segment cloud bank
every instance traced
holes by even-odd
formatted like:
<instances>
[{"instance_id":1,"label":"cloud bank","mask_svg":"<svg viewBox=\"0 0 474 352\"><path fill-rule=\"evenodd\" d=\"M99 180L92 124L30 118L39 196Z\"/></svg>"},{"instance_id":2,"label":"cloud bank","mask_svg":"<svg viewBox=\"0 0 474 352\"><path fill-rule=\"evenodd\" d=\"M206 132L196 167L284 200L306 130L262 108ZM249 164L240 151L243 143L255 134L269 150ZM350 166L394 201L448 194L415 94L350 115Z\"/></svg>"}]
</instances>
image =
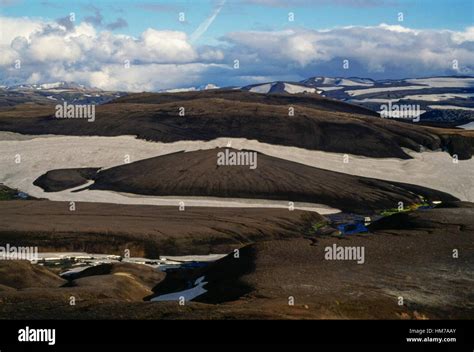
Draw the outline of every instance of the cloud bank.
<instances>
[{"instance_id":1,"label":"cloud bank","mask_svg":"<svg viewBox=\"0 0 474 352\"><path fill-rule=\"evenodd\" d=\"M2 32L0 39L0 84L43 83L63 80L76 82L103 89L137 91L179 88L214 83L220 86L247 84L272 80L299 80L316 75L349 76L361 76L377 78L394 78L450 74L474 74L474 26L461 31L437 30L419 30L383 24L370 27L346 27L327 30L313 30L298 28L281 31L248 31L228 33L220 39L220 44L214 46L196 45L186 33L179 31L166 31L149 28L136 37L113 33L106 28L85 21L70 27L63 18L53 22L21 18L0 17ZM110 30L126 26L126 22L118 21L110 25ZM239 60L239 69L234 69L234 60ZM349 69L343 67L343 61L348 59Z\"/></svg>"}]
</instances>

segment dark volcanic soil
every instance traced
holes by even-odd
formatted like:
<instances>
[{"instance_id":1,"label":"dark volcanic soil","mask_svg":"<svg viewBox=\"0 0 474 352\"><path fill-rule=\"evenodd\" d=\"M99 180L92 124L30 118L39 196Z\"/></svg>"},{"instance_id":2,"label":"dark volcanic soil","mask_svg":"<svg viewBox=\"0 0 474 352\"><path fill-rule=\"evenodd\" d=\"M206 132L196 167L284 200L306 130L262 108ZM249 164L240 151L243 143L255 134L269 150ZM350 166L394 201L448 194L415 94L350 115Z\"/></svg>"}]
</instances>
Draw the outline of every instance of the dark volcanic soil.
<instances>
[{"instance_id":1,"label":"dark volcanic soil","mask_svg":"<svg viewBox=\"0 0 474 352\"><path fill-rule=\"evenodd\" d=\"M27 261L19 260L0 260L0 285L14 289L36 288L39 287L47 288L58 287L67 282L64 280L50 271L46 268L38 265L34 265Z\"/></svg>"},{"instance_id":2,"label":"dark volcanic soil","mask_svg":"<svg viewBox=\"0 0 474 352\"><path fill-rule=\"evenodd\" d=\"M471 205L465 208L466 203L460 203L458 208L441 208L394 215L375 223L370 227L371 233L341 237L325 236L312 240L302 239L262 242L241 249L239 258L235 258L232 254L209 267L188 272L188 279L192 280L204 275L208 292L195 300L206 303L220 303L225 300L234 301L234 293L225 289L229 287L245 288L248 292L240 302L245 308L259 301L263 309L278 306L287 311L289 297L293 297L296 307L309 306L303 316L316 314L320 318L470 318L474 318L474 291L470 288L474 279L474 209ZM353 260L325 260L325 248L334 246L360 246L364 248L365 260L362 265ZM170 280L179 283L179 279L171 276L153 289L158 294L166 293ZM398 297L404 297L404 306L398 306ZM458 249L458 256L453 256L453 249ZM399 217L404 217L402 224Z\"/></svg>"},{"instance_id":3,"label":"dark volcanic soil","mask_svg":"<svg viewBox=\"0 0 474 352\"><path fill-rule=\"evenodd\" d=\"M78 278L68 282L41 265L32 265L28 262L22 261L2 261L0 263L0 272L4 272L10 275L0 277L0 285L4 285L5 289L0 291L0 305L35 303L46 299L50 300L63 309L74 310L74 306L69 304L72 295L78 304L97 302L101 300L112 301L119 300L124 302L141 301L152 293L151 288L163 280L165 274L152 268L142 265L127 263L121 263L105 264L82 273ZM10 278L13 274L17 279L12 282ZM11 314L10 319L17 317ZM31 313L36 315L34 308ZM100 268L102 272L98 272Z\"/></svg>"},{"instance_id":4,"label":"dark volcanic soil","mask_svg":"<svg viewBox=\"0 0 474 352\"><path fill-rule=\"evenodd\" d=\"M115 191L147 195L168 196L201 196L279 200L325 204L343 211L364 214L397 207L398 202L402 201L406 206L420 202L419 194L427 199L447 201L457 199L445 193L421 187L354 176L311 167L259 153L257 159L257 169L251 169L247 166L217 166L217 153L225 149L212 149L192 152L182 152L151 158L101 171L95 177L95 183L89 187L90 189Z\"/></svg>"},{"instance_id":5,"label":"dark volcanic soil","mask_svg":"<svg viewBox=\"0 0 474 352\"><path fill-rule=\"evenodd\" d=\"M237 91L218 91L209 92L165 94L151 93L131 95L97 107L95 122L90 123L82 119L55 119L53 105L49 114L44 106L39 106L36 116L32 106L18 106L9 110L0 111L0 130L31 134L90 135L112 136L125 135L136 135L142 139L165 142L185 140L211 140L221 137L245 138L267 143L311 149L376 157L410 158L401 147L419 151L421 146L430 149L445 148L462 159L469 158L474 150L474 131L446 130L419 126L376 117L366 109L314 95L263 95ZM295 107L295 116L288 116L289 107ZM182 106L185 110L185 116L179 116Z\"/></svg>"},{"instance_id":6,"label":"dark volcanic soil","mask_svg":"<svg viewBox=\"0 0 474 352\"><path fill-rule=\"evenodd\" d=\"M74 307L58 304L64 298L56 292L71 288L49 289L33 289L22 292L8 290L0 293L0 317L29 318L53 318L178 319L189 318L222 319L236 318L313 319L344 318L371 319L452 319L459 318L472 319L474 315L474 295L471 287L474 277L474 208L461 206L457 208L439 208L407 214L409 228L398 228L396 215L388 218L369 234L342 237L326 236L310 239L296 238L285 240L260 242L241 248L238 259L232 254L208 267L186 272L188 280L205 274L207 293L197 299L207 303L186 302L185 306L179 306L177 302L137 302L137 293L146 292L130 282L112 285L110 275L104 275L103 287L90 285L83 295L83 299ZM364 265L350 260L325 260L325 248L331 245L364 247L365 259ZM163 292L173 284L168 277L163 281L158 277L154 292ZM114 296L108 293L98 298L95 291L113 286L121 293ZM459 249L459 257L453 257L453 249ZM399 305L399 297L403 297L403 304ZM288 303L294 299L294 306Z\"/></svg>"},{"instance_id":7,"label":"dark volcanic soil","mask_svg":"<svg viewBox=\"0 0 474 352\"><path fill-rule=\"evenodd\" d=\"M103 203L76 203L76 211L70 212L68 202L33 201L0 201L0 246L8 243L19 246L34 245L39 246L41 251L84 251L95 253L123 254L125 249L129 249L132 256L143 256L156 258L160 255L171 255L225 253L255 241L297 237L301 237L310 233L313 224L323 221L323 217L313 212L293 211L282 209L187 207L181 212L178 207L107 204Z\"/></svg>"},{"instance_id":8,"label":"dark volcanic soil","mask_svg":"<svg viewBox=\"0 0 474 352\"><path fill-rule=\"evenodd\" d=\"M74 169L52 170L47 172L34 181L33 184L41 188L47 192L56 192L61 191L79 186L86 183L86 182L94 177L99 168L78 168Z\"/></svg>"}]
</instances>

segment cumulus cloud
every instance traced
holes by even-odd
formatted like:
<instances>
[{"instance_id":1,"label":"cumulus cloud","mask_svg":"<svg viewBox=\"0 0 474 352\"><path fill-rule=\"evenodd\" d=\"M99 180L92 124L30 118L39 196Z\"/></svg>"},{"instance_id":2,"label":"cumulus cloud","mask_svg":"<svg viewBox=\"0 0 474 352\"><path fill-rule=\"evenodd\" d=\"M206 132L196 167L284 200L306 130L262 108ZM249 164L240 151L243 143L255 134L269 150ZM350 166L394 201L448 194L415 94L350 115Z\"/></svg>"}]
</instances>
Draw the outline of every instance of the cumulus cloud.
<instances>
[{"instance_id":1,"label":"cumulus cloud","mask_svg":"<svg viewBox=\"0 0 474 352\"><path fill-rule=\"evenodd\" d=\"M199 75L223 59L223 53L217 49L207 48L195 49L184 32L174 31L161 31L149 28L142 33L138 38L112 33L108 31L97 31L91 23L83 22L69 29L56 22L40 22L24 19L16 20L0 17L0 25L9 24L11 29L2 40L0 47L0 81L13 83L20 82L38 83L46 81L71 80L104 89L139 90L154 90L196 83L203 78ZM17 59L21 60L21 69L16 69L14 65Z\"/></svg>"},{"instance_id":2,"label":"cumulus cloud","mask_svg":"<svg viewBox=\"0 0 474 352\"><path fill-rule=\"evenodd\" d=\"M9 46L14 39L19 36L27 37L32 33L40 30L44 27L46 23L39 21L26 18L18 18L0 17L0 26L1 30L0 41L0 45L4 45Z\"/></svg>"},{"instance_id":3,"label":"cumulus cloud","mask_svg":"<svg viewBox=\"0 0 474 352\"><path fill-rule=\"evenodd\" d=\"M85 79L91 86L106 90L114 90L133 91L137 92L144 91L151 91L173 87L188 87L200 84L203 72L211 68L209 65L198 63L189 63L180 65L170 64L131 65L128 69L124 69L123 65L113 64L109 64L102 67L96 71L78 71L70 72L66 71L57 73L57 80L78 81ZM220 65L212 65L216 69Z\"/></svg>"},{"instance_id":4,"label":"cumulus cloud","mask_svg":"<svg viewBox=\"0 0 474 352\"><path fill-rule=\"evenodd\" d=\"M241 58L241 66L248 75L274 74L291 71L298 72L301 76L324 73L329 69L336 75L359 75L376 76L382 73L388 76L399 77L427 74L453 73L453 60L457 60L462 73L474 73L474 44L472 36L473 30L469 28L462 32L427 30L415 30L403 27L382 24L378 26L368 27L354 26L321 31L315 30L295 29L276 32L239 32L231 33L221 38L233 47L232 56ZM344 70L342 64L343 60L349 60L350 70ZM257 67L264 67L264 72L253 69Z\"/></svg>"},{"instance_id":5,"label":"cumulus cloud","mask_svg":"<svg viewBox=\"0 0 474 352\"><path fill-rule=\"evenodd\" d=\"M327 30L291 29L280 31L246 31L229 33L221 38L219 45L195 45L185 32L160 30L149 28L136 37L114 33L104 27L98 28L89 22L82 22L68 28L59 21L52 22L22 18L0 17L2 32L0 39L0 84L39 83L66 80L106 89L137 91L188 87L213 83L221 86L240 85L273 80L300 80L315 75L342 76L363 76L375 78L394 78L449 74L474 74L474 26L462 31L436 30L418 30L400 26L383 24L369 27L352 26ZM240 69L233 69L234 60L240 60ZM349 70L343 69L343 60L349 60ZM453 60L457 60L459 68L453 70ZM21 68L14 67L17 60L21 60Z\"/></svg>"}]
</instances>

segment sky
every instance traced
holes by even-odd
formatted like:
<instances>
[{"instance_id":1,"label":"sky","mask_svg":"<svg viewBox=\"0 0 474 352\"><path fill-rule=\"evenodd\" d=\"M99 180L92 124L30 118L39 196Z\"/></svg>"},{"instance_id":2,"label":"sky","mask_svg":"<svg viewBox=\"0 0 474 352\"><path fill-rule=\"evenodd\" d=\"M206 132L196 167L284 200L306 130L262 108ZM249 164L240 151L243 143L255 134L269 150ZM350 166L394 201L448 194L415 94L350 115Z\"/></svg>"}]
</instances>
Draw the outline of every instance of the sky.
<instances>
[{"instance_id":1,"label":"sky","mask_svg":"<svg viewBox=\"0 0 474 352\"><path fill-rule=\"evenodd\" d=\"M0 0L0 84L45 83L64 80L76 82L104 89L138 91L183 88L213 84L220 86L236 86L278 80L298 81L313 76L354 76L378 79L416 77L436 75L474 75L474 2L470 0L225 0L140 1L78 0L71 2L51 0Z\"/></svg>"}]
</instances>

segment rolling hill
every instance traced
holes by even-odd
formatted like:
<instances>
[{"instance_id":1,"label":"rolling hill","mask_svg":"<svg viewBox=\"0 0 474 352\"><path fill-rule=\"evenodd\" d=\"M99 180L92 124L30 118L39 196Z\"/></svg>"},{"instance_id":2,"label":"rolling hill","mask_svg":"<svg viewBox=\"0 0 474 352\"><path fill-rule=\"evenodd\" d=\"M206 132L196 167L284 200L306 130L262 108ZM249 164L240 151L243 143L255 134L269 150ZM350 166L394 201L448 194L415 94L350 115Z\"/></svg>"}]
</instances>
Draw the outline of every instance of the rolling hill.
<instances>
[{"instance_id":1,"label":"rolling hill","mask_svg":"<svg viewBox=\"0 0 474 352\"><path fill-rule=\"evenodd\" d=\"M404 159L410 158L403 148L419 151L423 148L433 150L444 149L462 159L470 158L474 149L474 135L468 131L461 131L431 128L379 118L370 110L316 95L300 94L257 94L232 90L210 90L201 92L132 94L96 107L96 120L92 124L83 119L55 119L53 106L38 106L31 104L24 104L0 111L0 130L36 135L47 134L86 136L98 135L103 136L135 135L139 138L167 143L186 140L208 141L221 137L254 139L266 143L339 153L347 153L378 158L394 157Z\"/></svg>"}]
</instances>

